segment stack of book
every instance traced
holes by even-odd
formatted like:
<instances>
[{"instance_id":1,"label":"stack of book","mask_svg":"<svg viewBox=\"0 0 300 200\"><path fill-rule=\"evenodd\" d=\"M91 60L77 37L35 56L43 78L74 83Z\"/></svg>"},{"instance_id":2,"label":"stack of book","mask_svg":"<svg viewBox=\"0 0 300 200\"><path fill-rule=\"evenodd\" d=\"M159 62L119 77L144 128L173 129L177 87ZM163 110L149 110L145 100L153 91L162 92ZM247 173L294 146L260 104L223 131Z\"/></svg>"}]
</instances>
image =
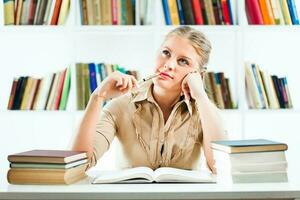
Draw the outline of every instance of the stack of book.
<instances>
[{"instance_id":1,"label":"stack of book","mask_svg":"<svg viewBox=\"0 0 300 200\"><path fill-rule=\"evenodd\" d=\"M296 3L299 7L300 6L299 1L291 0L246 0L245 3L245 8L248 21L249 24L266 25L299 25L298 11L297 10Z\"/></svg>"},{"instance_id":2,"label":"stack of book","mask_svg":"<svg viewBox=\"0 0 300 200\"><path fill-rule=\"evenodd\" d=\"M63 25L66 21L69 13L70 7L70 0L4 0L4 21L5 25Z\"/></svg>"},{"instance_id":3,"label":"stack of book","mask_svg":"<svg viewBox=\"0 0 300 200\"><path fill-rule=\"evenodd\" d=\"M215 161L215 166L217 173L217 181L220 183L248 183L271 182L288 182L287 173L287 161L285 155L285 151L288 148L286 144L263 139L253 139L251 140L222 140L212 142L213 153Z\"/></svg>"},{"instance_id":4,"label":"stack of book","mask_svg":"<svg viewBox=\"0 0 300 200\"><path fill-rule=\"evenodd\" d=\"M85 178L85 171L87 167L87 156L85 152L70 151L48 150L33 150L7 156L10 163L10 168L7 175L8 182L12 184L70 184Z\"/></svg>"},{"instance_id":5,"label":"stack of book","mask_svg":"<svg viewBox=\"0 0 300 200\"><path fill-rule=\"evenodd\" d=\"M84 110L89 100L90 96L90 95L100 84L105 78L115 71L118 71L122 73L132 75L137 79L138 79L138 75L137 71L131 70L127 70L124 68L116 64L98 63L77 63L76 66L76 78L77 100L77 109L82 110Z\"/></svg>"},{"instance_id":6,"label":"stack of book","mask_svg":"<svg viewBox=\"0 0 300 200\"><path fill-rule=\"evenodd\" d=\"M12 85L8 104L7 109L10 110L66 110L66 108L70 91L71 77L71 71L70 66L61 71L55 72L57 73L52 73L45 77L41 78L36 78L29 76L22 76L18 78L14 78Z\"/></svg>"},{"instance_id":7,"label":"stack of book","mask_svg":"<svg viewBox=\"0 0 300 200\"><path fill-rule=\"evenodd\" d=\"M233 0L162 0L162 4L165 18L166 25L226 25L234 25L233 7L231 7L235 5L230 2Z\"/></svg>"},{"instance_id":8,"label":"stack of book","mask_svg":"<svg viewBox=\"0 0 300 200\"><path fill-rule=\"evenodd\" d=\"M292 101L286 77L279 77L276 75L270 75L268 71L259 69L261 68L258 65L253 63L246 63L245 68L245 81L247 99L249 108L258 109L265 109L272 108L270 109L287 108L293 108Z\"/></svg>"},{"instance_id":9,"label":"stack of book","mask_svg":"<svg viewBox=\"0 0 300 200\"><path fill-rule=\"evenodd\" d=\"M205 75L205 86L208 96L212 102L214 102L217 107L221 109L233 109L237 107L234 102L232 91L230 86L230 82L229 78L225 77L224 72L207 72Z\"/></svg>"}]
</instances>

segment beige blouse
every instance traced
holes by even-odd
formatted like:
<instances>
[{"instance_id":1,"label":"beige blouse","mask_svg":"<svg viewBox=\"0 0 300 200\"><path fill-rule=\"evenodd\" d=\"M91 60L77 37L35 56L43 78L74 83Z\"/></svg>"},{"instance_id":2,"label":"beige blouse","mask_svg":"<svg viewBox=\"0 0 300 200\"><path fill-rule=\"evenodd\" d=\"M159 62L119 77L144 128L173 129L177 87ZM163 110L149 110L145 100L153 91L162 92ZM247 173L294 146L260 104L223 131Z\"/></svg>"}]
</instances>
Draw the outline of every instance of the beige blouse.
<instances>
[{"instance_id":1,"label":"beige blouse","mask_svg":"<svg viewBox=\"0 0 300 200\"><path fill-rule=\"evenodd\" d=\"M97 161L109 147L115 136L118 138L129 167L147 166L153 169L161 167L173 167L185 169L196 169L201 149L203 135L199 115L194 101L188 101L180 99L174 106L167 122L164 122L163 114L160 108L152 96L153 83L146 84L137 91L126 94L112 100L104 106L101 112L99 121L96 127L96 132L93 143L93 155L90 161L90 166L96 165Z\"/></svg>"}]
</instances>

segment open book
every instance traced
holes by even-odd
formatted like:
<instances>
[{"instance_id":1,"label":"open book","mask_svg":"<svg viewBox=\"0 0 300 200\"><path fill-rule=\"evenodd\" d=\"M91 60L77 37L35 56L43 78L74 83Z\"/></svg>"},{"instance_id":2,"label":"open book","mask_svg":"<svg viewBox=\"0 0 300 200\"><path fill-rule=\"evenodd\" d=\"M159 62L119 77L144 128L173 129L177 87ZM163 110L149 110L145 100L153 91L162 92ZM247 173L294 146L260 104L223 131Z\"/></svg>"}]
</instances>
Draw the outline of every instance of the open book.
<instances>
[{"instance_id":1,"label":"open book","mask_svg":"<svg viewBox=\"0 0 300 200\"><path fill-rule=\"evenodd\" d=\"M175 182L204 183L215 182L215 177L211 172L207 171L196 171L179 169L175 168L165 167L159 168L154 171L148 167L138 167L117 171L105 171L95 174L95 178L92 183L94 184L107 183L140 183L163 182Z\"/></svg>"}]
</instances>

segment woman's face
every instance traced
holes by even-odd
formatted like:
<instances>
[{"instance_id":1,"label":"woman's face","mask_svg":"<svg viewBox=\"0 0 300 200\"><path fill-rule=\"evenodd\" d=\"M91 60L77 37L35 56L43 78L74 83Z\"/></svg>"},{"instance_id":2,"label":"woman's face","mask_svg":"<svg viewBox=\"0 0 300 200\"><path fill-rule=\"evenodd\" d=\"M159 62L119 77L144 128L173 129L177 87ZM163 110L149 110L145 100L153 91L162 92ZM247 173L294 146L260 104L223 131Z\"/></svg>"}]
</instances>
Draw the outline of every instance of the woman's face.
<instances>
[{"instance_id":1,"label":"woman's face","mask_svg":"<svg viewBox=\"0 0 300 200\"><path fill-rule=\"evenodd\" d=\"M181 85L182 81L186 74L199 68L198 60L199 56L193 47L188 40L179 36L173 35L175 36L171 36L164 42L159 50L156 61L155 73L159 73L163 72L162 74L153 80L154 84L162 89L169 91L176 91L181 92Z\"/></svg>"}]
</instances>

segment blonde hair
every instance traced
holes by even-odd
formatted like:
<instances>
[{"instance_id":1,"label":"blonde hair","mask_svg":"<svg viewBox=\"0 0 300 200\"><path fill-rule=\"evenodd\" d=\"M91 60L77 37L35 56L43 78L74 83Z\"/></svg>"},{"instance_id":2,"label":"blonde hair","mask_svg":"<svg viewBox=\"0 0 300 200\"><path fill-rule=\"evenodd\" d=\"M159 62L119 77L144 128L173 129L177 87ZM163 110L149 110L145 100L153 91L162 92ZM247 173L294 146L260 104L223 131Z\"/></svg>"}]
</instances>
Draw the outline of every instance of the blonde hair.
<instances>
[{"instance_id":1,"label":"blonde hair","mask_svg":"<svg viewBox=\"0 0 300 200\"><path fill-rule=\"evenodd\" d=\"M199 64L200 70L206 69L205 68L205 67L209 60L209 56L212 48L210 42L203 33L195 29L188 26L178 26L180 27L174 29L167 34L164 41L165 41L170 37L175 35L178 36L182 37L188 40L194 48L199 56L200 57Z\"/></svg>"}]
</instances>

